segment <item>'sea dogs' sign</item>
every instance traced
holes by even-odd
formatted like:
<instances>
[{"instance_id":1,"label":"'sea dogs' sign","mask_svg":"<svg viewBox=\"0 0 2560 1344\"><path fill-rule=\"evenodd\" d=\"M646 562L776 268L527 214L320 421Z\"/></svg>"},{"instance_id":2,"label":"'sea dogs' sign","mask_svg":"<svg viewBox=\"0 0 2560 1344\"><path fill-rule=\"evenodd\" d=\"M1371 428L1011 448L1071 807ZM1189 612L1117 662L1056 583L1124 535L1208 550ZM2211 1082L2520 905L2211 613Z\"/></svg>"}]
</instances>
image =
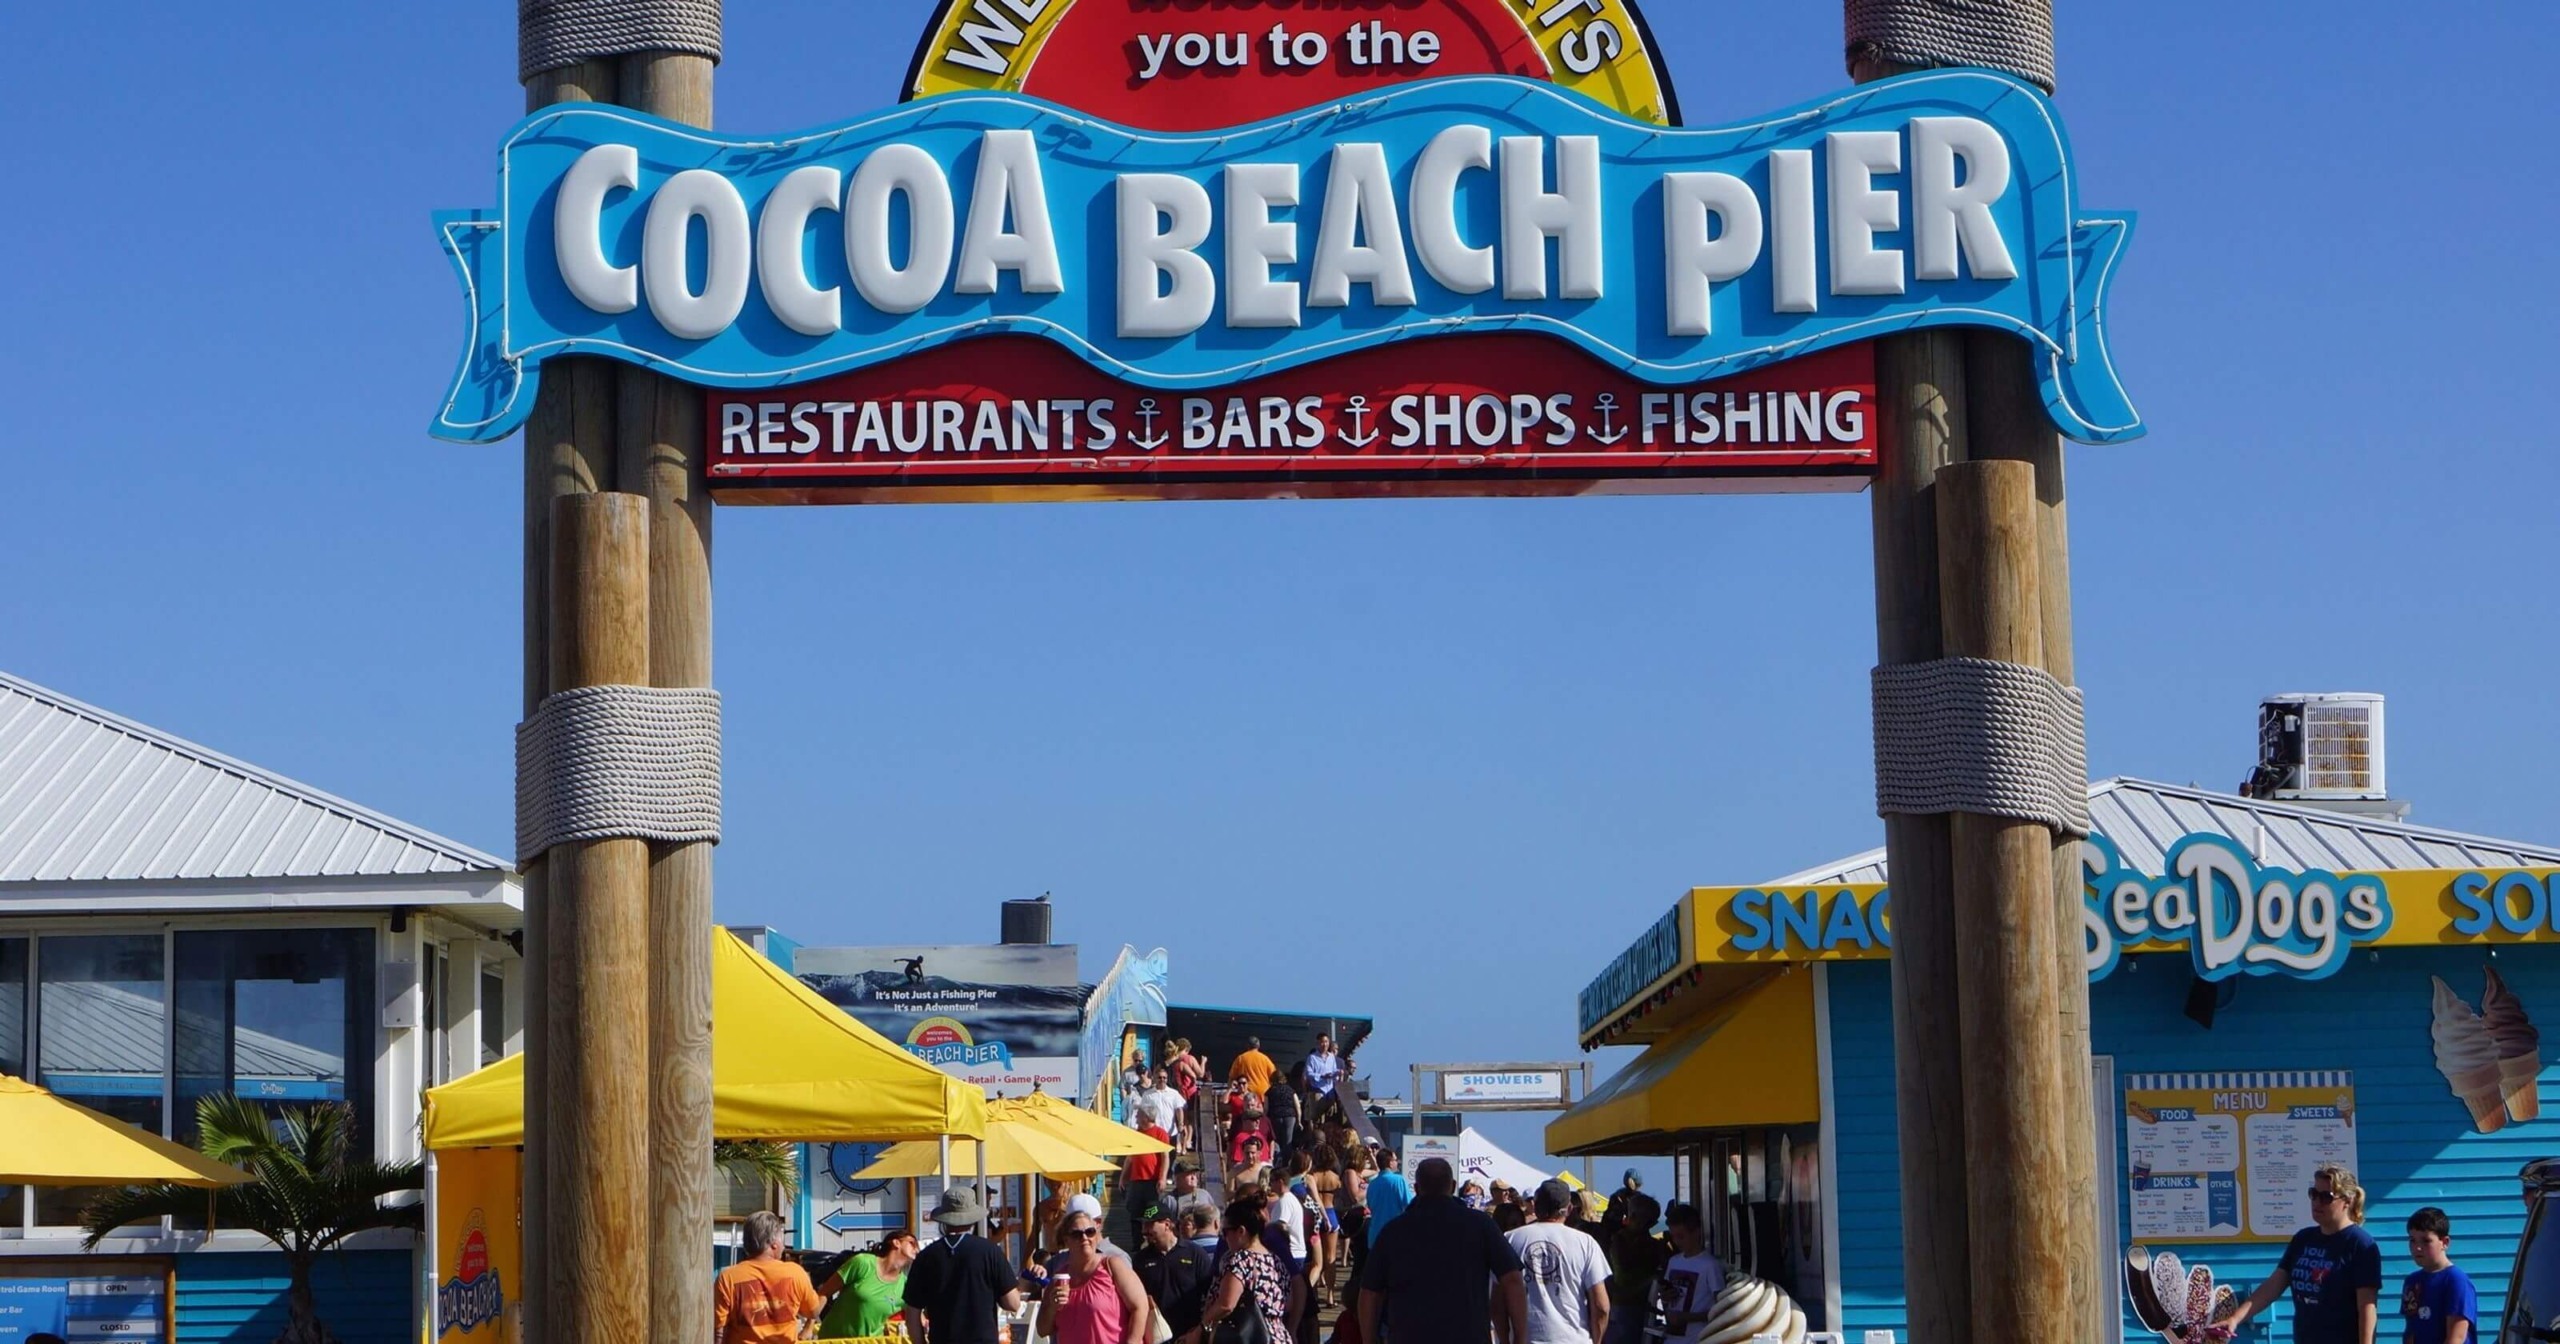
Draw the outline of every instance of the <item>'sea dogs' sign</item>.
<instances>
[{"instance_id":1,"label":"'sea dogs' sign","mask_svg":"<svg viewBox=\"0 0 2560 1344\"><path fill-rule=\"evenodd\" d=\"M435 432L489 442L523 425L547 358L601 354L709 387L713 483L787 489L881 479L1023 483L1042 470L1135 471L1166 480L1352 478L1395 481L1400 471L1636 478L1739 470L1788 479L1863 474L1874 459L1872 337L1938 325L1992 327L2027 340L2055 427L2080 441L2120 441L2141 428L2105 350L2101 303L2132 223L2079 210L2067 141L2050 102L2028 84L1978 69L1909 74L1732 127L1687 130L1632 118L1549 81L1512 73L1416 78L1219 130L1137 129L1029 94L1045 64L1020 83L954 91L804 134L750 137L688 128L609 106L572 103L530 115L501 143L498 205L437 219L469 302L469 340ZM1125 44L1129 61L1181 59L1171 30Z\"/></svg>"}]
</instances>

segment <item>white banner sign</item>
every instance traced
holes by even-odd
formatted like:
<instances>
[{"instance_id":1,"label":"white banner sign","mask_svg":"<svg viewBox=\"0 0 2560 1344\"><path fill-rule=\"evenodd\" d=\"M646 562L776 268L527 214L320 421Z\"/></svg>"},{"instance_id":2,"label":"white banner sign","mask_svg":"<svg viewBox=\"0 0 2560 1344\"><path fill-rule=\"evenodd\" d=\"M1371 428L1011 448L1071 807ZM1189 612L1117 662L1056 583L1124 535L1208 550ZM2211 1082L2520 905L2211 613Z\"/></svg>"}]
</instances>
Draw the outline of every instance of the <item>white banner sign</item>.
<instances>
[{"instance_id":1,"label":"white banner sign","mask_svg":"<svg viewBox=\"0 0 2560 1344\"><path fill-rule=\"evenodd\" d=\"M1569 1101L1569 1075L1563 1070L1510 1071L1466 1071L1450 1070L1438 1072L1437 1097L1440 1104L1493 1103L1551 1103L1560 1105Z\"/></svg>"}]
</instances>

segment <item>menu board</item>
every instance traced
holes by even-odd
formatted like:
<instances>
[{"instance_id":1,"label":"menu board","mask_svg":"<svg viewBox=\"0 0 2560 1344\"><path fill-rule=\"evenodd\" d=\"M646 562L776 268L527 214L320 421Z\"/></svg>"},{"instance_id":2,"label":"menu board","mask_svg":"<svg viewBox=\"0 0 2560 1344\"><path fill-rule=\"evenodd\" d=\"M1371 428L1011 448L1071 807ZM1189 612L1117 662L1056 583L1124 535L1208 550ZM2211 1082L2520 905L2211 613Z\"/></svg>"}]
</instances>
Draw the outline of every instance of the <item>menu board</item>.
<instances>
[{"instance_id":1,"label":"menu board","mask_svg":"<svg viewBox=\"0 0 2560 1344\"><path fill-rule=\"evenodd\" d=\"M2283 1242L2312 1221L2307 1192L2313 1172L2325 1162L2356 1167L2352 1074L2344 1071L2133 1074L2126 1080L2124 1129L2132 1240L2167 1242Z\"/></svg>"}]
</instances>

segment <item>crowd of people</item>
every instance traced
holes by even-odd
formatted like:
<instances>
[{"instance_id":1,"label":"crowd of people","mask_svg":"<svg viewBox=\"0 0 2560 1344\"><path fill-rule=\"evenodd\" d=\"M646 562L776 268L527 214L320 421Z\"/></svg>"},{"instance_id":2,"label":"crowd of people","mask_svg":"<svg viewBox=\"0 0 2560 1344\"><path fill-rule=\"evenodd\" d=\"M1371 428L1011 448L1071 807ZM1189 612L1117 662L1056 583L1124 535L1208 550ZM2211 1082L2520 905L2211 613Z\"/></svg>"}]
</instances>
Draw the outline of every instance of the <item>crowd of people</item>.
<instances>
[{"instance_id":1,"label":"crowd of people","mask_svg":"<svg viewBox=\"0 0 2560 1344\"><path fill-rule=\"evenodd\" d=\"M1101 1199L1073 1183L1055 1182L1021 1226L1029 1253L1018 1263L979 1230L989 1223L976 1191L946 1188L930 1215L939 1232L928 1244L906 1230L828 1266L820 1283L783 1255L783 1220L760 1212L744 1222L741 1259L714 1286L719 1344L789 1344L798 1338L867 1339L898 1332L922 1344L1000 1344L1007 1320L1032 1306L1037 1340L1087 1344L1696 1344L1727 1281L1697 1206L1655 1201L1632 1169L1608 1200L1553 1179L1524 1192L1502 1181L1462 1183L1447 1160L1424 1159L1407 1178L1393 1149L1362 1140L1337 1094L1344 1067L1326 1039L1308 1059L1283 1071L1254 1042L1231 1063L1221 1090L1189 1047L1177 1041L1164 1065L1132 1080L1131 1115L1175 1152L1129 1158L1115 1192L1131 1247L1113 1242ZM2299 1344L2376 1344L2382 1318L2383 1254L2363 1225L2363 1192L2350 1171L2323 1165L2308 1191L2316 1222L2295 1238L2268 1279L2196 1340L2223 1338L2289 1292ZM2478 1329L2475 1291L2450 1257L2451 1223L2432 1207L2407 1220L2411 1273L2397 1303L2409 1344L2470 1344ZM1197 1152L1223 1158L1223 1192L1209 1190Z\"/></svg>"},{"instance_id":2,"label":"crowd of people","mask_svg":"<svg viewBox=\"0 0 2560 1344\"><path fill-rule=\"evenodd\" d=\"M1608 1202L1554 1179L1525 1192L1500 1181L1462 1183L1446 1160L1422 1160L1408 1178L1394 1150L1365 1139L1344 1101L1348 1064L1328 1038L1284 1070L1253 1040L1217 1075L1185 1041L1171 1042L1162 1063L1128 1078L1127 1112L1135 1126L1173 1149L1126 1160L1109 1210L1079 1182L1055 1181L1019 1224L1026 1254L1017 1262L986 1235L987 1212L969 1188L946 1189L930 1216L942 1233L926 1244L905 1231L824 1268L817 1284L780 1256L781 1222L748 1221L746 1257L721 1280L722 1344L787 1344L801 1323L819 1338L866 1338L899 1331L926 1344L998 1344L1001 1321L1031 1308L1037 1339L1080 1344L1666 1344L1695 1338L1722 1283L1694 1209L1671 1206L1668 1242L1653 1233L1665 1210L1643 1193L1635 1172ZM1212 1156L1220 1189L1209 1188L1202 1158Z\"/></svg>"}]
</instances>

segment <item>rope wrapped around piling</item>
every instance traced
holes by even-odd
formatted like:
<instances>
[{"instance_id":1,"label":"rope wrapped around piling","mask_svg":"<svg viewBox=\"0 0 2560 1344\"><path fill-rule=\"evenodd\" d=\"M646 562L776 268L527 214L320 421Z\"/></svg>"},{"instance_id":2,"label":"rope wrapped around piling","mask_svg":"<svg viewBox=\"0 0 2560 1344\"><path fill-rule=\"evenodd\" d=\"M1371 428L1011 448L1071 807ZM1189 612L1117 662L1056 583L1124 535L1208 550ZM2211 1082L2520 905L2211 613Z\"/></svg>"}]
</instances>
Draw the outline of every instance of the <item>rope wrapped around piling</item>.
<instances>
[{"instance_id":1,"label":"rope wrapped around piling","mask_svg":"<svg viewBox=\"0 0 2560 1344\"><path fill-rule=\"evenodd\" d=\"M1953 658L1878 668L1872 674L1877 806L1880 815L1966 813L2040 822L2064 834L2082 838L2090 834L2084 716L2080 693L2039 668L1979 658Z\"/></svg>"},{"instance_id":2,"label":"rope wrapped around piling","mask_svg":"<svg viewBox=\"0 0 2560 1344\"><path fill-rule=\"evenodd\" d=\"M2006 72L2032 82L2051 94L2055 86L2052 0L1843 0L1848 63L1853 74L1862 61L1875 58L1910 67L1980 66Z\"/></svg>"},{"instance_id":3,"label":"rope wrapped around piling","mask_svg":"<svg viewBox=\"0 0 2560 1344\"><path fill-rule=\"evenodd\" d=\"M722 54L722 6L720 0L519 0L519 82L540 73L590 59L650 51L690 53L718 62Z\"/></svg>"},{"instance_id":4,"label":"rope wrapped around piling","mask_svg":"<svg viewBox=\"0 0 2560 1344\"><path fill-rule=\"evenodd\" d=\"M517 727L517 856L522 865L562 842L614 838L635 838L664 843L717 842L721 837L721 698L709 689L606 685L570 689L547 696L532 716Z\"/></svg>"}]
</instances>

